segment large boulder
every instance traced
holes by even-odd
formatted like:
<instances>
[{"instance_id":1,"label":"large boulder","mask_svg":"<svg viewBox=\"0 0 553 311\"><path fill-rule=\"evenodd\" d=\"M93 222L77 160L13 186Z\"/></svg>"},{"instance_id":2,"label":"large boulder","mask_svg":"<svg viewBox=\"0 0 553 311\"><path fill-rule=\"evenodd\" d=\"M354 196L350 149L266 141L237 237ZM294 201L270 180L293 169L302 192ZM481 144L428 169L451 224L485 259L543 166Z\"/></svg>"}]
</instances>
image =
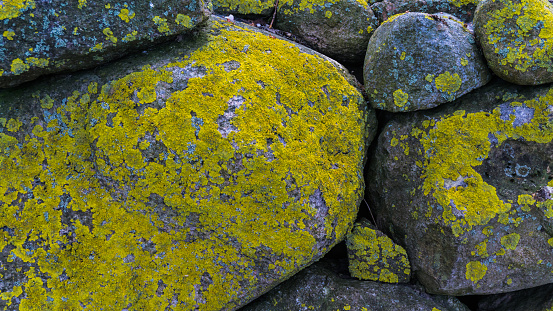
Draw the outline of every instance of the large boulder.
<instances>
[{"instance_id":1,"label":"large boulder","mask_svg":"<svg viewBox=\"0 0 553 311\"><path fill-rule=\"evenodd\" d=\"M19 0L0 3L0 88L12 87L23 82L32 80L42 75L64 71L73 71L92 67L123 56L130 51L141 49L167 39L178 34L185 33L205 21L210 14L211 2L202 0L159 0L127 2L123 1L67 1L55 0L47 1Z\"/></svg>"},{"instance_id":2,"label":"large boulder","mask_svg":"<svg viewBox=\"0 0 553 311\"><path fill-rule=\"evenodd\" d=\"M439 13L441 12L450 14L458 18L464 22L468 22L472 21L476 6L480 0L385 0L372 3L371 8L381 23L385 21L392 16L398 14L408 12Z\"/></svg>"},{"instance_id":3,"label":"large boulder","mask_svg":"<svg viewBox=\"0 0 553 311\"><path fill-rule=\"evenodd\" d=\"M368 109L359 90L350 84L352 78L339 64L310 50L251 29L214 19L208 28L200 28L198 34L88 72L51 78L41 82L0 92L0 266L2 276L0 308L55 310L96 309L122 310L235 310L316 260L345 237L353 224L364 189L362 173L365 151L375 130L374 112Z\"/></svg>"},{"instance_id":4,"label":"large boulder","mask_svg":"<svg viewBox=\"0 0 553 311\"><path fill-rule=\"evenodd\" d=\"M359 311L387 311L398 310L421 311L470 311L455 297L429 295L419 286L400 284L390 284L368 281L362 281L351 278L339 272L339 262L323 259L322 261L314 264L278 286L265 295L240 310L241 311L288 311L292 310L305 311L315 310L320 311L352 310Z\"/></svg>"},{"instance_id":5,"label":"large boulder","mask_svg":"<svg viewBox=\"0 0 553 311\"><path fill-rule=\"evenodd\" d=\"M366 175L373 209L377 214L378 226L406 248L413 272L429 292L452 295L491 294L513 291L553 282L553 200L551 195L553 191L553 86L531 87L516 86L497 79L493 84L479 89L442 108L429 112L423 111L399 116L387 124L383 129Z\"/></svg>"},{"instance_id":6,"label":"large boulder","mask_svg":"<svg viewBox=\"0 0 553 311\"><path fill-rule=\"evenodd\" d=\"M491 77L490 73L470 31L464 24L449 14L405 13L393 16L385 22L375 31L368 44L363 71L365 86L373 107L394 112L428 109L453 100L487 83Z\"/></svg>"},{"instance_id":7,"label":"large boulder","mask_svg":"<svg viewBox=\"0 0 553 311\"><path fill-rule=\"evenodd\" d=\"M320 52L336 60L347 63L362 62L371 34L378 25L378 21L365 0L328 0L317 2L308 2L301 0L281 0L278 5L275 28L294 34L307 45Z\"/></svg>"},{"instance_id":8,"label":"large boulder","mask_svg":"<svg viewBox=\"0 0 553 311\"><path fill-rule=\"evenodd\" d=\"M479 3L476 11L474 21L475 32L490 68L501 78L510 82L523 85L535 85L553 82L553 6L548 0L484 0Z\"/></svg>"}]
</instances>

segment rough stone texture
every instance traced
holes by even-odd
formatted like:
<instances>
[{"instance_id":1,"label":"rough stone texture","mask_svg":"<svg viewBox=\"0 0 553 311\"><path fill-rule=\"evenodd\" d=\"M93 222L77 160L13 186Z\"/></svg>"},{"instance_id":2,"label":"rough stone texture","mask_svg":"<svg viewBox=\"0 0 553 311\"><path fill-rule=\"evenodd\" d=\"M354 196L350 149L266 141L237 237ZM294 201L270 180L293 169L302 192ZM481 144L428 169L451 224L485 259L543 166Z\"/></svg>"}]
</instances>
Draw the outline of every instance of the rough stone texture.
<instances>
[{"instance_id":1,"label":"rough stone texture","mask_svg":"<svg viewBox=\"0 0 553 311\"><path fill-rule=\"evenodd\" d=\"M501 78L510 82L523 85L535 85L553 82L553 6L548 0L484 0L479 3L475 14L474 25L476 35L480 43L489 67Z\"/></svg>"},{"instance_id":2,"label":"rough stone texture","mask_svg":"<svg viewBox=\"0 0 553 311\"><path fill-rule=\"evenodd\" d=\"M553 309L553 284L550 284L542 286L519 291L502 294L486 296L478 303L478 311L494 311L498 310L505 311L549 311Z\"/></svg>"},{"instance_id":3,"label":"rough stone texture","mask_svg":"<svg viewBox=\"0 0 553 311\"><path fill-rule=\"evenodd\" d=\"M438 293L451 295L492 294L518 290L553 282L553 201L550 196L553 191L553 90L552 86L534 87L517 86L497 79L494 83L464 96L454 103L430 112L423 111L397 117L384 127L366 174L373 209L376 213L379 227L406 248L413 272L430 293Z\"/></svg>"},{"instance_id":4,"label":"rough stone texture","mask_svg":"<svg viewBox=\"0 0 553 311\"><path fill-rule=\"evenodd\" d=\"M361 93L349 83L344 67L310 50L248 28L213 19L209 28L200 28L197 35L119 61L93 71L47 79L42 82L0 92L0 264L2 300L0 308L54 310L96 309L122 310L234 310L316 260L345 237L353 224L364 189L362 170L365 152L375 128L374 112L367 108Z\"/></svg>"},{"instance_id":5,"label":"rough stone texture","mask_svg":"<svg viewBox=\"0 0 553 311\"><path fill-rule=\"evenodd\" d=\"M410 281L410 264L405 249L394 243L391 239L381 232L377 230L368 220L364 219L355 224L351 233L349 233L346 240L348 253L349 270L351 275L360 279L392 283L405 283Z\"/></svg>"},{"instance_id":6,"label":"rough stone texture","mask_svg":"<svg viewBox=\"0 0 553 311\"><path fill-rule=\"evenodd\" d=\"M300 0L280 0L278 6L275 28L292 33L305 42L309 46L330 57L339 61L349 63L362 61L371 35L378 25L377 20L365 0L312 0L308 1Z\"/></svg>"},{"instance_id":7,"label":"rough stone texture","mask_svg":"<svg viewBox=\"0 0 553 311\"><path fill-rule=\"evenodd\" d=\"M64 71L73 71L92 67L120 57L131 51L155 44L174 35L187 32L206 20L210 14L211 4L208 0L181 0L121 1L92 1L82 0L68 1L8 0L0 3L0 88L12 87L23 82L32 80L42 75Z\"/></svg>"},{"instance_id":8,"label":"rough stone texture","mask_svg":"<svg viewBox=\"0 0 553 311\"><path fill-rule=\"evenodd\" d=\"M373 107L393 112L418 110L432 108L455 99L487 83L491 75L475 43L474 37L464 24L449 14L403 13L392 17L382 24L374 33L368 45L363 71L366 89Z\"/></svg>"},{"instance_id":9,"label":"rough stone texture","mask_svg":"<svg viewBox=\"0 0 553 311\"><path fill-rule=\"evenodd\" d=\"M274 11L275 7L275 0L212 0L213 8L216 13L223 14L230 14L241 15L250 17L257 16L268 17L272 15Z\"/></svg>"},{"instance_id":10,"label":"rough stone texture","mask_svg":"<svg viewBox=\"0 0 553 311\"><path fill-rule=\"evenodd\" d=\"M464 22L468 22L472 21L476 6L480 0L387 0L374 3L376 1L368 1L372 3L371 8L381 23L385 21L390 17L397 14L408 12L420 12L432 14L441 12L450 14L458 18Z\"/></svg>"},{"instance_id":11,"label":"rough stone texture","mask_svg":"<svg viewBox=\"0 0 553 311\"><path fill-rule=\"evenodd\" d=\"M426 294L422 288L417 286L400 284L390 284L352 279L346 275L334 272L337 268L335 263L324 260L314 264L278 286L265 295L240 310L243 311L309 311L313 310L322 311L350 310L355 311L385 311L398 310L421 311L470 311L456 297L436 296Z\"/></svg>"}]
</instances>

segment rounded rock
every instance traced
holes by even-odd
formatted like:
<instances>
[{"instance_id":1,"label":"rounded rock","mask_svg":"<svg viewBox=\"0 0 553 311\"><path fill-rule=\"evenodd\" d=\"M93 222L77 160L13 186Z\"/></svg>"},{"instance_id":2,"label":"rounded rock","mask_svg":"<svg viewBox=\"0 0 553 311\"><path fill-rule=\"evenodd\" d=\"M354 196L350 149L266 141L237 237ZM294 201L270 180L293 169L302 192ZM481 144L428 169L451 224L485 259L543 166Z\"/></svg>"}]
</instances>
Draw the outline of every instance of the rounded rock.
<instances>
[{"instance_id":1,"label":"rounded rock","mask_svg":"<svg viewBox=\"0 0 553 311\"><path fill-rule=\"evenodd\" d=\"M349 83L351 77L341 65L313 51L242 24L237 25L212 17L208 27L200 28L197 34L121 60L95 70L51 78L0 92L0 271L2 275L0 308L55 310L94 309L129 310L235 310L318 259L345 236L354 222L364 189L362 173L366 151L375 125L374 111L367 106L360 91Z\"/></svg>"},{"instance_id":2,"label":"rounded rock","mask_svg":"<svg viewBox=\"0 0 553 311\"><path fill-rule=\"evenodd\" d=\"M523 85L536 85L553 82L553 6L548 0L485 0L480 2L475 13L474 24L475 32L489 66L492 71L503 79L512 83Z\"/></svg>"},{"instance_id":3,"label":"rounded rock","mask_svg":"<svg viewBox=\"0 0 553 311\"><path fill-rule=\"evenodd\" d=\"M368 45L363 71L366 90L370 98L372 106L379 109L395 112L412 111L432 108L455 99L487 83L490 79L491 75L475 43L474 37L465 24L449 14L404 13L393 16L381 25L372 36Z\"/></svg>"}]
</instances>

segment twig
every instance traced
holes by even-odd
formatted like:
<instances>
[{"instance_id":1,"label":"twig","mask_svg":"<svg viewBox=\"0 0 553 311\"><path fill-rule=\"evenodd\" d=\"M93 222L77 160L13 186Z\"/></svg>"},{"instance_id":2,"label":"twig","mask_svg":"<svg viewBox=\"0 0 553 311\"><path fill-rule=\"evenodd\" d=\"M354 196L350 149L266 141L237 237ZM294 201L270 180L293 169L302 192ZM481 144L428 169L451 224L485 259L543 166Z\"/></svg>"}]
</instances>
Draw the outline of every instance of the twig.
<instances>
[{"instance_id":1,"label":"twig","mask_svg":"<svg viewBox=\"0 0 553 311\"><path fill-rule=\"evenodd\" d=\"M271 29L273 24L276 17L276 15L278 7L279 0L276 0L275 2L274 11L271 22L269 26L270 30Z\"/></svg>"},{"instance_id":2,"label":"twig","mask_svg":"<svg viewBox=\"0 0 553 311\"><path fill-rule=\"evenodd\" d=\"M375 219L373 215L369 205L363 197L363 200L367 206L368 209L370 213L372 219L374 223L378 230L378 227Z\"/></svg>"}]
</instances>

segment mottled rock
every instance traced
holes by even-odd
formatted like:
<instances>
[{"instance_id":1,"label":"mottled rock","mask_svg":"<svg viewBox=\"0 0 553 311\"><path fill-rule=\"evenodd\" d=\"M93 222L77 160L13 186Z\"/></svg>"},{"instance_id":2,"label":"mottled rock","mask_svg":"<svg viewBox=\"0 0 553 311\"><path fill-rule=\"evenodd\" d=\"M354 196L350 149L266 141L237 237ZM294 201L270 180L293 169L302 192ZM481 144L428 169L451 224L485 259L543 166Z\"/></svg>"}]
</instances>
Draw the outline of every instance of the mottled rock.
<instances>
[{"instance_id":1,"label":"mottled rock","mask_svg":"<svg viewBox=\"0 0 553 311\"><path fill-rule=\"evenodd\" d=\"M553 191L553 121L553 86L533 87L516 86L497 79L494 83L473 91L453 103L430 112L424 111L399 116L387 124L383 129L366 175L373 211L377 211L379 227L407 250L413 272L430 293L438 293L451 295L492 294L518 290L553 282L553 201L550 196Z\"/></svg>"},{"instance_id":2,"label":"mottled rock","mask_svg":"<svg viewBox=\"0 0 553 311\"><path fill-rule=\"evenodd\" d=\"M486 296L478 303L478 311L495 311L499 310L504 311L549 311L553 309L553 284L550 284L542 286L519 291L502 294Z\"/></svg>"},{"instance_id":3,"label":"mottled rock","mask_svg":"<svg viewBox=\"0 0 553 311\"><path fill-rule=\"evenodd\" d=\"M324 54L339 61L349 63L362 61L371 35L378 24L377 20L372 11L365 0L334 0L314 1L292 0L279 1L275 28L294 34L307 45Z\"/></svg>"},{"instance_id":4,"label":"mottled rock","mask_svg":"<svg viewBox=\"0 0 553 311\"><path fill-rule=\"evenodd\" d=\"M64 1L56 0L50 1L17 0L0 3L0 88L11 87L46 74L90 68L123 56L131 51L141 49L158 43L175 35L188 32L199 24L203 23L210 14L211 2L202 0L159 0L126 2L122 1Z\"/></svg>"},{"instance_id":5,"label":"mottled rock","mask_svg":"<svg viewBox=\"0 0 553 311\"><path fill-rule=\"evenodd\" d=\"M422 288L418 286L399 284L390 284L352 279L346 276L336 272L336 265L326 259L312 265L250 304L241 309L241 311L287 311L291 310L298 311L308 311L312 310L323 311L348 310L363 311L383 311L398 310L421 311L470 311L456 297L427 295Z\"/></svg>"},{"instance_id":6,"label":"mottled rock","mask_svg":"<svg viewBox=\"0 0 553 311\"><path fill-rule=\"evenodd\" d=\"M381 25L372 36L368 45L363 71L366 89L373 107L394 112L428 109L453 100L487 83L491 75L475 43L474 37L462 22L447 14L406 13L393 16Z\"/></svg>"},{"instance_id":7,"label":"mottled rock","mask_svg":"<svg viewBox=\"0 0 553 311\"><path fill-rule=\"evenodd\" d=\"M348 254L349 270L351 275L360 279L392 283L405 283L410 281L410 264L406 252L404 248L396 244L387 236L377 229L367 219L363 219L354 225L352 232L348 234L346 242Z\"/></svg>"},{"instance_id":8,"label":"mottled rock","mask_svg":"<svg viewBox=\"0 0 553 311\"><path fill-rule=\"evenodd\" d=\"M479 3L476 11L474 21L475 32L489 66L493 72L503 79L510 82L523 85L535 85L553 82L553 6L548 0L484 0Z\"/></svg>"},{"instance_id":9,"label":"mottled rock","mask_svg":"<svg viewBox=\"0 0 553 311\"><path fill-rule=\"evenodd\" d=\"M390 17L397 14L408 12L420 12L432 14L441 12L450 14L458 18L464 22L468 22L472 21L476 6L480 0L384 0L372 4L371 8L381 23L385 21ZM376 1L368 1L372 3Z\"/></svg>"},{"instance_id":10,"label":"mottled rock","mask_svg":"<svg viewBox=\"0 0 553 311\"><path fill-rule=\"evenodd\" d=\"M122 310L235 310L316 260L345 237L353 224L364 189L362 174L364 155L375 125L374 112L368 109L360 92L349 83L345 68L313 51L249 28L215 19L193 37L157 47L155 51L129 57L94 70L50 79L0 92L0 271L2 275L0 308L54 310L96 309Z\"/></svg>"},{"instance_id":11,"label":"mottled rock","mask_svg":"<svg viewBox=\"0 0 553 311\"><path fill-rule=\"evenodd\" d=\"M233 14L251 17L257 16L267 17L274 13L275 5L275 0L212 0L214 12L221 14Z\"/></svg>"}]
</instances>

